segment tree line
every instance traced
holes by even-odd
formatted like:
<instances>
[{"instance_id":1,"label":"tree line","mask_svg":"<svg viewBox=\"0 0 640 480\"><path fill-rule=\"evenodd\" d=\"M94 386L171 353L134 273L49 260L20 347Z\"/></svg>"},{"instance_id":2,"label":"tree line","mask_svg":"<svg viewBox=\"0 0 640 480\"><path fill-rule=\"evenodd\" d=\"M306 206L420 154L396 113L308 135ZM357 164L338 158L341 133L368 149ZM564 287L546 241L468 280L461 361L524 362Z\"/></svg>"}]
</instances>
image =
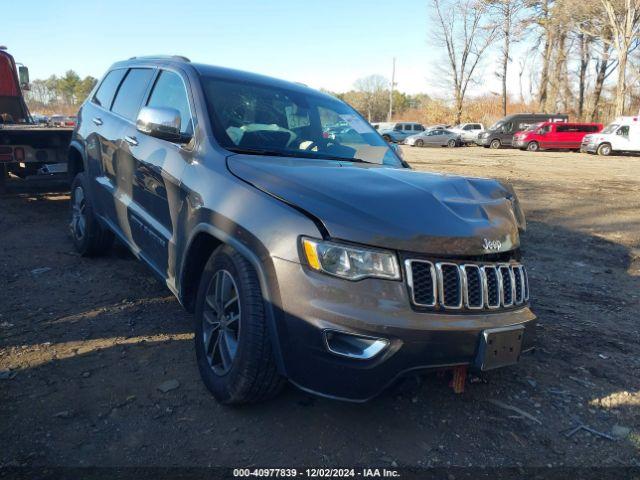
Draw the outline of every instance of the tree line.
<instances>
[{"instance_id":1,"label":"tree line","mask_svg":"<svg viewBox=\"0 0 640 480\"><path fill-rule=\"evenodd\" d=\"M578 120L605 122L616 116L638 113L640 103L640 0L429 0L431 26L427 41L433 51L443 52L429 59L432 69L441 73L442 85L449 93L448 98L437 99L424 95L411 96L393 91L393 118L422 120L427 123L459 123L463 121L489 121L516 111L563 112ZM389 118L389 81L381 75L372 75L358 80L351 91L336 95L352 105L370 121L383 121ZM471 97L468 91L489 75L496 75L502 87L497 95L489 92ZM510 72L514 68L519 82L509 85ZM518 56L514 54L514 47L520 47Z\"/></svg>"},{"instance_id":2,"label":"tree line","mask_svg":"<svg viewBox=\"0 0 640 480\"><path fill-rule=\"evenodd\" d=\"M35 79L30 84L30 90L25 92L25 98L31 111L41 113L53 113L72 114L76 112L96 84L98 80L90 75L82 78L73 70L68 70L64 75L60 77L53 75L46 79Z\"/></svg>"}]
</instances>

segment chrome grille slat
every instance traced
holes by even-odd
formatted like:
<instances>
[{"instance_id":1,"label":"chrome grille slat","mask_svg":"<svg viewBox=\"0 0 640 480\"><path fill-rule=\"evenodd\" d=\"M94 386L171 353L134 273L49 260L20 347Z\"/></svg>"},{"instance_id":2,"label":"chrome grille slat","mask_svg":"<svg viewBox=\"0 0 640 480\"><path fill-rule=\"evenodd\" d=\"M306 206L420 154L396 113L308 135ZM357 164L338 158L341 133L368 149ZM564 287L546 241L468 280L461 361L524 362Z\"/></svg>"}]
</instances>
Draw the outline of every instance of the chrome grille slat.
<instances>
[{"instance_id":1,"label":"chrome grille slat","mask_svg":"<svg viewBox=\"0 0 640 480\"><path fill-rule=\"evenodd\" d=\"M529 298L529 289L528 278L524 266L514 262L508 263L488 264L441 262L418 259L410 259L404 261L411 300L415 306L447 310L458 310L462 309L475 310L507 308L524 304Z\"/></svg>"},{"instance_id":2,"label":"chrome grille slat","mask_svg":"<svg viewBox=\"0 0 640 480\"><path fill-rule=\"evenodd\" d=\"M444 262L438 262L436 265L436 275L437 279L439 304L446 309L458 309L462 308L463 295L462 276L458 265L454 263Z\"/></svg>"},{"instance_id":3,"label":"chrome grille slat","mask_svg":"<svg viewBox=\"0 0 640 480\"><path fill-rule=\"evenodd\" d=\"M407 274L407 282L409 286L413 303L418 306L431 307L436 306L437 294L435 268L432 262L420 260L406 260L405 263ZM424 292L416 296L416 289L422 289ZM414 267L423 270L416 272L417 275L414 274ZM421 278L423 274L425 278Z\"/></svg>"},{"instance_id":4,"label":"chrome grille slat","mask_svg":"<svg viewBox=\"0 0 640 480\"><path fill-rule=\"evenodd\" d=\"M465 308L474 309L483 309L485 302L484 285L480 268L478 265L468 264L460 266L463 279L463 288L464 304Z\"/></svg>"}]
</instances>

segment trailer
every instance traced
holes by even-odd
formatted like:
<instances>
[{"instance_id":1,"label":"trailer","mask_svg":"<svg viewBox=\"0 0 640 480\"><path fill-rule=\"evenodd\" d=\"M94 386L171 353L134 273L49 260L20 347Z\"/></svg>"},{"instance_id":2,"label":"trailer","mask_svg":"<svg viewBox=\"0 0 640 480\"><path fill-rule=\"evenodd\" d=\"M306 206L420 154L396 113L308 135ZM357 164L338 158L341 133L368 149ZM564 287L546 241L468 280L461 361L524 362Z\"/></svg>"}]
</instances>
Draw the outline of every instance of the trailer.
<instances>
[{"instance_id":1,"label":"trailer","mask_svg":"<svg viewBox=\"0 0 640 480\"><path fill-rule=\"evenodd\" d=\"M29 75L27 66L16 63L13 57L6 51L6 47L0 47L0 192L5 189L6 181L10 176L25 180L35 177L41 178L48 177L59 178L66 175L68 147L74 127L55 127L35 123L24 100L23 91L29 89Z\"/></svg>"}]
</instances>

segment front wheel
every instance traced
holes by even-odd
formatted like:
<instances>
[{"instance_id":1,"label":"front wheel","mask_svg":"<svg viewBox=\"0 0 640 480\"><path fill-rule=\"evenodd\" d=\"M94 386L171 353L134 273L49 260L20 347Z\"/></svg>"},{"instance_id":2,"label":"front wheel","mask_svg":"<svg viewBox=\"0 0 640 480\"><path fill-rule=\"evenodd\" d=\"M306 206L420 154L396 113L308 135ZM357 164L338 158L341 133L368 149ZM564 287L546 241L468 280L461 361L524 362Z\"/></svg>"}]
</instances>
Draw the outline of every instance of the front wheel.
<instances>
[{"instance_id":1,"label":"front wheel","mask_svg":"<svg viewBox=\"0 0 640 480\"><path fill-rule=\"evenodd\" d=\"M386 134L384 136L383 134L383 138L386 142L391 143L392 140L390 136Z\"/></svg>"},{"instance_id":2,"label":"front wheel","mask_svg":"<svg viewBox=\"0 0 640 480\"><path fill-rule=\"evenodd\" d=\"M490 142L490 148L495 149L499 149L501 146L501 142L499 139L495 139Z\"/></svg>"},{"instance_id":3,"label":"front wheel","mask_svg":"<svg viewBox=\"0 0 640 480\"><path fill-rule=\"evenodd\" d=\"M607 156L611 155L612 151L611 145L607 143L602 143L604 144L599 145L597 149L597 154L603 156Z\"/></svg>"},{"instance_id":4,"label":"front wheel","mask_svg":"<svg viewBox=\"0 0 640 480\"><path fill-rule=\"evenodd\" d=\"M424 141L420 139L419 139L415 141L415 146L419 147L423 147L424 145Z\"/></svg>"},{"instance_id":5,"label":"front wheel","mask_svg":"<svg viewBox=\"0 0 640 480\"><path fill-rule=\"evenodd\" d=\"M456 140L452 139L447 142L447 146L450 148L452 148L456 147L457 143Z\"/></svg>"},{"instance_id":6,"label":"front wheel","mask_svg":"<svg viewBox=\"0 0 640 480\"><path fill-rule=\"evenodd\" d=\"M528 151L535 152L539 150L539 145L537 142L533 141L528 143L527 148Z\"/></svg>"},{"instance_id":7,"label":"front wheel","mask_svg":"<svg viewBox=\"0 0 640 480\"><path fill-rule=\"evenodd\" d=\"M203 271L197 296L195 320L195 347L198 366L203 382L218 401L228 405L260 402L275 396L284 384L284 379L278 373L268 329L265 307L257 275L254 269L245 258L229 246L221 246L213 252Z\"/></svg>"},{"instance_id":8,"label":"front wheel","mask_svg":"<svg viewBox=\"0 0 640 480\"><path fill-rule=\"evenodd\" d=\"M114 240L114 236L112 232L105 227L101 225L94 213L94 208L88 190L88 180L85 172L79 172L75 177L71 185L71 207L70 211L71 215L69 226L75 249L83 256L89 257L102 255L108 252Z\"/></svg>"}]
</instances>

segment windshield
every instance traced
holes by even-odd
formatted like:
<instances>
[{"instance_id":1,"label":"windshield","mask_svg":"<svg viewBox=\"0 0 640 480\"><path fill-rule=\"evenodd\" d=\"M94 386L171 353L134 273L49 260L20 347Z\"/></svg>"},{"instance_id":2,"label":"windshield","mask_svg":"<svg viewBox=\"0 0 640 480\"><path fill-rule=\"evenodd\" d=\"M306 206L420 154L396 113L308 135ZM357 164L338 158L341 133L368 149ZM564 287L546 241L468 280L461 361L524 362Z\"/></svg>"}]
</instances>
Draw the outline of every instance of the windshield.
<instances>
[{"instance_id":1,"label":"windshield","mask_svg":"<svg viewBox=\"0 0 640 480\"><path fill-rule=\"evenodd\" d=\"M542 126L544 122L540 122L540 123L531 124L525 129L522 131L533 131Z\"/></svg>"},{"instance_id":2,"label":"windshield","mask_svg":"<svg viewBox=\"0 0 640 480\"><path fill-rule=\"evenodd\" d=\"M378 164L401 166L401 161L377 132L354 110L343 102L323 95L292 90L275 86L239 82L204 76L202 82L216 139L223 147L235 152L263 155L276 155L359 161Z\"/></svg>"},{"instance_id":3,"label":"windshield","mask_svg":"<svg viewBox=\"0 0 640 480\"><path fill-rule=\"evenodd\" d=\"M503 125L503 123L502 121L498 121L489 128L489 130L493 131L496 130L501 129Z\"/></svg>"},{"instance_id":4,"label":"windshield","mask_svg":"<svg viewBox=\"0 0 640 480\"><path fill-rule=\"evenodd\" d=\"M606 134L614 133L617 129L619 126L619 124L612 123L603 129L601 133Z\"/></svg>"}]
</instances>

